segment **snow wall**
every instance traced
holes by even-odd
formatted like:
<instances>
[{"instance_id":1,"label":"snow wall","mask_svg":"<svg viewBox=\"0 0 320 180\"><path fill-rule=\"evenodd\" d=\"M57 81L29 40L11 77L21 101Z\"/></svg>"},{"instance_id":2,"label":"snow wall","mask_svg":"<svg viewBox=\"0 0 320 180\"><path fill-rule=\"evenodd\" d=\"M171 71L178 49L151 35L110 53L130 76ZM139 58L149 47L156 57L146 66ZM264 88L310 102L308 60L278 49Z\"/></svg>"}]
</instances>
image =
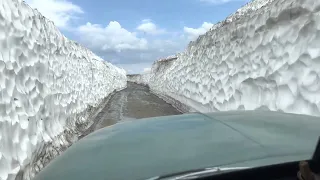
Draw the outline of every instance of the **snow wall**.
<instances>
[{"instance_id":1,"label":"snow wall","mask_svg":"<svg viewBox=\"0 0 320 180\"><path fill-rule=\"evenodd\" d=\"M116 67L109 63L104 61L87 49L74 42L69 40L60 33L53 23L46 19L38 12L32 9L21 0L0 0L0 7L0 180L15 179L16 175L20 170L22 179L31 179L54 155L58 154L65 143L70 143L69 135L76 132L76 124L86 124L90 113L112 92L126 87L126 78L125 71ZM42 160L37 157L39 152L43 153Z\"/></svg>"},{"instance_id":2,"label":"snow wall","mask_svg":"<svg viewBox=\"0 0 320 180\"><path fill-rule=\"evenodd\" d=\"M127 76L127 80L131 82L148 86L149 80L150 82L151 74L152 73L146 73L142 74L128 74Z\"/></svg>"},{"instance_id":3,"label":"snow wall","mask_svg":"<svg viewBox=\"0 0 320 180\"><path fill-rule=\"evenodd\" d=\"M320 116L320 1L314 0L287 0L265 1L258 0L248 4L230 16L224 21L217 24L210 30L195 41L190 43L185 51L177 56L177 60L157 61L152 65L151 74L141 76L150 76L148 82L142 82L148 84L152 91L165 99L173 98L189 106L191 111L209 112L216 111L239 110L268 109L274 111L278 110L293 113ZM128 79L139 83L139 79ZM140 79L147 79L142 77Z\"/></svg>"}]
</instances>

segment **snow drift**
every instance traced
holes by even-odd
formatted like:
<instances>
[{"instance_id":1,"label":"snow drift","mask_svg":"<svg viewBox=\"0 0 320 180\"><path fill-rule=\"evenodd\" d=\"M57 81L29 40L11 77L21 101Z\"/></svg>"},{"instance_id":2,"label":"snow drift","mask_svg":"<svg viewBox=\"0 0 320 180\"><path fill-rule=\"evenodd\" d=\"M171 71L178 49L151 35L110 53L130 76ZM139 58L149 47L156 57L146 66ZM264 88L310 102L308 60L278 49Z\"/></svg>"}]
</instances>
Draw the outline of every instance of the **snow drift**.
<instances>
[{"instance_id":1,"label":"snow drift","mask_svg":"<svg viewBox=\"0 0 320 180\"><path fill-rule=\"evenodd\" d=\"M235 110L269 109L274 111L278 110L286 112L320 116L320 14L320 1L312 0L291 0L263 1L259 0L248 4L230 16L226 20L215 25L208 32L189 44L185 52L178 55L176 60L158 61L153 64L148 82L144 82L156 93L163 98L172 98L190 106L191 110L205 112Z\"/></svg>"},{"instance_id":2,"label":"snow drift","mask_svg":"<svg viewBox=\"0 0 320 180\"><path fill-rule=\"evenodd\" d=\"M81 124L87 122L88 112L92 112L92 108L97 107L102 100L115 90L123 89L126 85L125 71L114 66L104 61L85 48L74 42L69 40L62 35L52 22L46 19L38 12L32 9L21 0L0 0L0 7L0 180L14 179L19 170L25 168L28 164L36 162L35 155L47 142L54 142L52 146L58 146L64 143L66 137L62 135L66 131L72 131L76 128L76 124ZM28 170L23 173L24 179L31 179L35 172L40 170L43 166L40 161L36 167L31 164Z\"/></svg>"}]
</instances>

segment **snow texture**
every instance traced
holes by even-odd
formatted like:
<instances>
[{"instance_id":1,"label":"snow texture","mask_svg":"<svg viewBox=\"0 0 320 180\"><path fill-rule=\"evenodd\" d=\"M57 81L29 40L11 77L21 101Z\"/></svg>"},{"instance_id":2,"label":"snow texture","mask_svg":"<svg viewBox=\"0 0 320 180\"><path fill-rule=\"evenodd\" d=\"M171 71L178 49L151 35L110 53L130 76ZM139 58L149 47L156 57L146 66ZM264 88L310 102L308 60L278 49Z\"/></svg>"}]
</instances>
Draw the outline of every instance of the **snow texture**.
<instances>
[{"instance_id":1,"label":"snow texture","mask_svg":"<svg viewBox=\"0 0 320 180\"><path fill-rule=\"evenodd\" d=\"M126 85L126 78L125 71L114 66L104 61L85 48L63 36L51 21L46 19L38 12L32 9L21 0L0 0L0 7L0 180L14 179L17 173L35 158L35 154L45 143L52 142L63 144L63 139L55 139L65 131L74 129L76 123L86 122L86 116L81 116L86 112L88 107L95 107L114 90L123 89ZM32 173L23 178L28 179L34 175Z\"/></svg>"},{"instance_id":2,"label":"snow texture","mask_svg":"<svg viewBox=\"0 0 320 180\"><path fill-rule=\"evenodd\" d=\"M148 84L152 91L162 97L173 98L189 106L191 111L210 112L216 111L239 110L268 109L268 110L320 116L320 0L282 0L272 1L260 0L248 4L222 22L215 25L208 32L189 44L185 52L179 54L176 60L158 61L154 63L148 78L148 82L142 82ZM136 83L139 78L135 78ZM140 79L145 80L142 76Z\"/></svg>"}]
</instances>

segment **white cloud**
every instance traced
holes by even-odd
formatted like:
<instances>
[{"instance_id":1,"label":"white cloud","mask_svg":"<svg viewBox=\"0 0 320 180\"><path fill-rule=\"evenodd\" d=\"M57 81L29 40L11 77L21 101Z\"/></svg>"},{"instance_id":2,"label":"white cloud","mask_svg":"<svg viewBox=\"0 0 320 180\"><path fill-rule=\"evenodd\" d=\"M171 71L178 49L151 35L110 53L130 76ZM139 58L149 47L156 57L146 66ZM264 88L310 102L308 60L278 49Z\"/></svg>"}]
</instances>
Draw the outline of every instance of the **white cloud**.
<instances>
[{"instance_id":1,"label":"white cloud","mask_svg":"<svg viewBox=\"0 0 320 180\"><path fill-rule=\"evenodd\" d=\"M148 36L146 37L137 32L136 28L132 31L121 26L120 22L112 21L106 25L87 23L76 28L75 33L79 42L107 61L111 62L120 67L122 67L129 73L139 73L147 71L155 60L175 54L182 51L187 44L187 38L181 38L179 35L184 33L180 30L179 32L166 32L165 36ZM149 20L145 20L141 23L147 23L152 22Z\"/></svg>"},{"instance_id":2,"label":"white cloud","mask_svg":"<svg viewBox=\"0 0 320 180\"><path fill-rule=\"evenodd\" d=\"M164 29L159 29L150 19L146 19L142 21L142 22L136 29L145 33L153 35L162 34L166 32Z\"/></svg>"},{"instance_id":3,"label":"white cloud","mask_svg":"<svg viewBox=\"0 0 320 180\"><path fill-rule=\"evenodd\" d=\"M111 21L107 26L105 26L98 24L94 24L88 23L84 25L78 27L76 31L79 42L85 46L89 48L98 55L104 59L113 63L118 66L123 68L129 73L137 73L144 72L146 69L145 68L151 67L152 62L159 58L174 54L178 51L182 50L183 45L181 43L174 41L178 39L172 39L168 37L166 39L153 37L149 37L148 39L139 37L139 34L131 31L121 26L119 22L115 21Z\"/></svg>"},{"instance_id":4,"label":"white cloud","mask_svg":"<svg viewBox=\"0 0 320 180\"><path fill-rule=\"evenodd\" d=\"M167 39L150 37L148 39L139 37L139 36L136 32L132 32L128 30L123 27L116 21L112 21L105 27L99 24L94 24L88 23L77 28L77 35L80 42L107 60L115 60L116 58L118 64L132 63L151 62L155 60L160 57L170 55L181 49L183 45L181 43L174 41L178 39L172 39L168 37Z\"/></svg>"},{"instance_id":5,"label":"white cloud","mask_svg":"<svg viewBox=\"0 0 320 180\"><path fill-rule=\"evenodd\" d=\"M195 40L198 36L206 33L214 24L206 22L205 22L198 28L196 28L184 27L184 32L187 36L189 40Z\"/></svg>"},{"instance_id":6,"label":"white cloud","mask_svg":"<svg viewBox=\"0 0 320 180\"><path fill-rule=\"evenodd\" d=\"M152 71L151 70L151 68L149 66L148 68L144 68L143 71L145 73Z\"/></svg>"},{"instance_id":7,"label":"white cloud","mask_svg":"<svg viewBox=\"0 0 320 180\"><path fill-rule=\"evenodd\" d=\"M122 27L117 21L111 21L106 27L102 27L102 25L98 24L92 24L88 22L86 25L79 26L77 31L79 35L80 40L90 47L102 51L111 51L120 52L124 50L143 50L147 49L148 45L147 40L143 38L138 38L134 32L131 32Z\"/></svg>"},{"instance_id":8,"label":"white cloud","mask_svg":"<svg viewBox=\"0 0 320 180\"><path fill-rule=\"evenodd\" d=\"M55 25L61 28L68 28L69 24L72 19L74 19L78 18L77 15L82 14L83 10L78 6L66 0L26 0L27 4L29 4L32 8L36 8L43 15L55 23Z\"/></svg>"},{"instance_id":9,"label":"white cloud","mask_svg":"<svg viewBox=\"0 0 320 180\"><path fill-rule=\"evenodd\" d=\"M245 0L199 0L202 2L208 3L216 5L218 4L222 4L234 1L247 1Z\"/></svg>"},{"instance_id":10,"label":"white cloud","mask_svg":"<svg viewBox=\"0 0 320 180\"><path fill-rule=\"evenodd\" d=\"M132 62L131 64L117 64L115 65L126 70L127 74L135 74L143 72L145 72L145 70L150 69L151 66L153 62L151 60L150 62L140 63L136 63Z\"/></svg>"}]
</instances>

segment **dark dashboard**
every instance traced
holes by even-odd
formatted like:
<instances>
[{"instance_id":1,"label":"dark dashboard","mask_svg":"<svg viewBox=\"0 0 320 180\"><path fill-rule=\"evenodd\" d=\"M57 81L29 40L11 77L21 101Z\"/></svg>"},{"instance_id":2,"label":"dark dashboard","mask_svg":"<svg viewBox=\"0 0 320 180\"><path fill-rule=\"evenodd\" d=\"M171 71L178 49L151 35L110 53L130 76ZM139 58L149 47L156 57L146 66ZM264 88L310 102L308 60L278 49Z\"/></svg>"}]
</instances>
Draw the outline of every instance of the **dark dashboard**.
<instances>
[{"instance_id":1,"label":"dark dashboard","mask_svg":"<svg viewBox=\"0 0 320 180\"><path fill-rule=\"evenodd\" d=\"M295 162L290 162L281 164L259 167L246 169L228 172L222 172L217 174L211 175L203 175L192 179L203 180L297 180L297 174L299 171L299 163L301 163L297 161ZM319 139L315 151L311 160L305 160L307 161L312 172L318 174L320 173L320 137Z\"/></svg>"},{"instance_id":2,"label":"dark dashboard","mask_svg":"<svg viewBox=\"0 0 320 180\"><path fill-rule=\"evenodd\" d=\"M224 172L210 176L204 176L196 178L198 180L251 180L296 180L297 178L297 173L299 170L299 162L288 162L290 163L286 163L274 165L260 167L247 169L243 170L228 172L224 173Z\"/></svg>"}]
</instances>

